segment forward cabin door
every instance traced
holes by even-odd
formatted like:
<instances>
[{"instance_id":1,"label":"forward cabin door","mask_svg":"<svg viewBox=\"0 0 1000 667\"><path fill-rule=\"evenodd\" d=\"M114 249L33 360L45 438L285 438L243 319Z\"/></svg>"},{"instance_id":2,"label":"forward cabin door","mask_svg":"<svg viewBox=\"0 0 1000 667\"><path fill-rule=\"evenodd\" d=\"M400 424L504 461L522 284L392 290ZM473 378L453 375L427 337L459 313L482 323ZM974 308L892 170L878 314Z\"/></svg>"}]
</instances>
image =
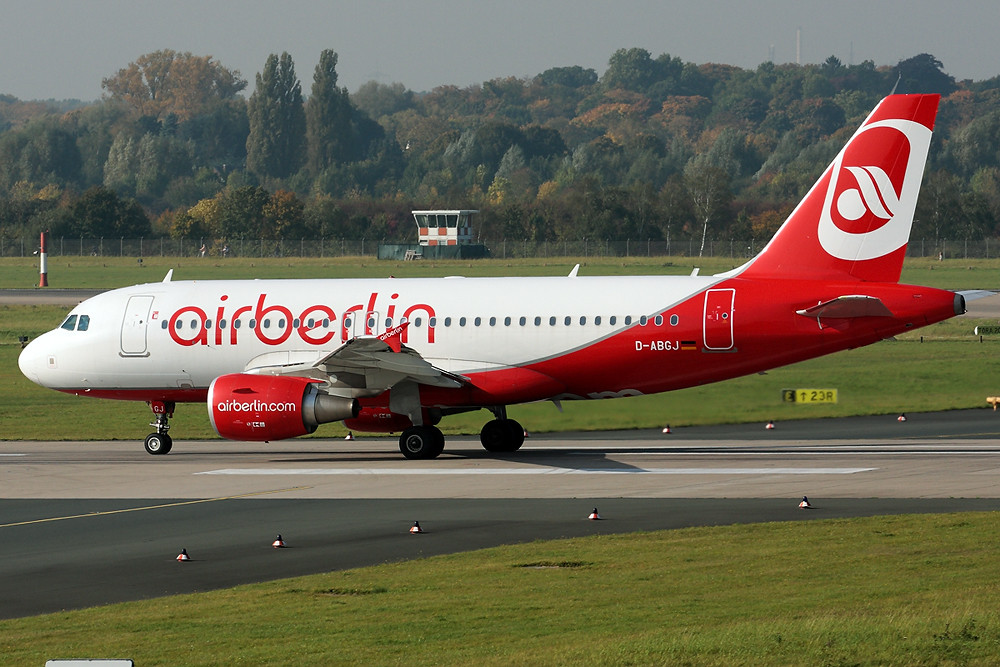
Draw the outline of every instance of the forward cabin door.
<instances>
[{"instance_id":1,"label":"forward cabin door","mask_svg":"<svg viewBox=\"0 0 1000 667\"><path fill-rule=\"evenodd\" d=\"M147 330L149 315L154 297L147 295L130 297L126 307L122 323L120 340L122 356L147 356Z\"/></svg>"},{"instance_id":2,"label":"forward cabin door","mask_svg":"<svg viewBox=\"0 0 1000 667\"><path fill-rule=\"evenodd\" d=\"M705 296L703 333L704 339L704 349L711 351L725 351L732 350L734 346L733 324L735 289L710 289L706 291Z\"/></svg>"}]
</instances>

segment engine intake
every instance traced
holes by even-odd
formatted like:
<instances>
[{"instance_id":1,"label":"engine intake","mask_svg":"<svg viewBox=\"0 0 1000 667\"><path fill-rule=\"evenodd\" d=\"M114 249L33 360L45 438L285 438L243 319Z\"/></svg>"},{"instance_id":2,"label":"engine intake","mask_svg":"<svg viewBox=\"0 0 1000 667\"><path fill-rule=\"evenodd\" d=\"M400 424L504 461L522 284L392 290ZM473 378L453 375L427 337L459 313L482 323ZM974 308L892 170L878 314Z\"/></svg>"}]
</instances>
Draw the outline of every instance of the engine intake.
<instances>
[{"instance_id":1,"label":"engine intake","mask_svg":"<svg viewBox=\"0 0 1000 667\"><path fill-rule=\"evenodd\" d=\"M207 403L210 419L214 429L222 437L233 440L266 441L290 438L314 432L319 424L349 419L359 414L360 406L355 399L333 396L320 392L316 380L301 377L242 374L220 375L209 386Z\"/></svg>"}]
</instances>

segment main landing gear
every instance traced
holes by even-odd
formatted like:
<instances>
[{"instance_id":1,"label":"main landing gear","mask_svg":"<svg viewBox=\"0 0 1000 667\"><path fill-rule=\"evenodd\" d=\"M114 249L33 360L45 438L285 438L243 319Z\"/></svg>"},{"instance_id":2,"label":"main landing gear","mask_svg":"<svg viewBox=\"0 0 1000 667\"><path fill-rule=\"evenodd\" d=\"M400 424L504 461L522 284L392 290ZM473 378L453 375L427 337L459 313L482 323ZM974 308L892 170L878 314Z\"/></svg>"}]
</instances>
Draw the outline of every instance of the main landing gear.
<instances>
[{"instance_id":1,"label":"main landing gear","mask_svg":"<svg viewBox=\"0 0 1000 667\"><path fill-rule=\"evenodd\" d=\"M144 445L147 452L152 455L163 455L168 453L172 446L172 438L166 433L169 429L168 417L172 416L175 405L173 401L150 401L149 404L155 416L155 421L150 423L157 431L146 436Z\"/></svg>"},{"instance_id":2,"label":"main landing gear","mask_svg":"<svg viewBox=\"0 0 1000 667\"><path fill-rule=\"evenodd\" d=\"M522 425L515 420L507 418L505 406L499 406L491 409L496 418L486 423L481 430L480 439L485 450L494 453L511 453L516 451L524 444L525 434ZM442 453L445 442L443 434L435 425L417 425L404 430L399 439L399 449L406 459L434 459Z\"/></svg>"},{"instance_id":3,"label":"main landing gear","mask_svg":"<svg viewBox=\"0 0 1000 667\"><path fill-rule=\"evenodd\" d=\"M402 432L399 441L399 447L402 454L408 459L432 459L440 455L444 448L445 442L444 435L436 426L428 425L419 425L408 428Z\"/></svg>"}]
</instances>

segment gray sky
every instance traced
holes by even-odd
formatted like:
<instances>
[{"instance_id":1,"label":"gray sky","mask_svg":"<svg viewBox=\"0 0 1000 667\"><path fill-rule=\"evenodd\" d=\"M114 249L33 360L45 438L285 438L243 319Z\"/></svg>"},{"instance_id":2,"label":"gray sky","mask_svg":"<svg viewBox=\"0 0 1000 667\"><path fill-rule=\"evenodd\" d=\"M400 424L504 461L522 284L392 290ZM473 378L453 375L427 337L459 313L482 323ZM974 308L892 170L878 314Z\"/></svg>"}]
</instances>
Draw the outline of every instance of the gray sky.
<instances>
[{"instance_id":1,"label":"gray sky","mask_svg":"<svg viewBox=\"0 0 1000 667\"><path fill-rule=\"evenodd\" d=\"M243 0L0 0L0 92L25 100L56 98L98 99L101 81L143 54L165 48L212 56L247 79L249 93L269 53L290 52L307 94L321 50L331 48L337 52L340 83L353 91L366 81L399 82L418 92L446 84L464 86L503 76L529 77L555 66L582 65L602 74L614 49L643 47L655 57L664 52L694 63L718 62L752 69L772 55L775 63L796 62L796 31L801 27L801 63L819 63L834 54L846 64L871 60L885 66L920 53L931 53L943 63L945 71L959 79L986 79L1000 74L1000 3L996 0L699 0L625 0L602 2L587 0L542 0L489 3L472 0Z\"/></svg>"}]
</instances>

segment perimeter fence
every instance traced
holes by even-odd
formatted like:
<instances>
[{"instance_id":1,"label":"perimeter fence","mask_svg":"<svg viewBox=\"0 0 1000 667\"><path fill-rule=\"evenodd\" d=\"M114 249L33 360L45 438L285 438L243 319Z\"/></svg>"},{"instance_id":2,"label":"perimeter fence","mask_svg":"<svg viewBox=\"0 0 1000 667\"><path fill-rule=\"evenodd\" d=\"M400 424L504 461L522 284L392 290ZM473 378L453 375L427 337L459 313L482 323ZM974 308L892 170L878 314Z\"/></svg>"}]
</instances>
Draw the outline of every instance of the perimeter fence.
<instances>
[{"instance_id":1,"label":"perimeter fence","mask_svg":"<svg viewBox=\"0 0 1000 667\"><path fill-rule=\"evenodd\" d=\"M380 241L365 239L291 239L275 240L257 239L205 240L154 238L127 239L50 237L47 249L48 256L161 257L291 257L314 258L354 256L376 257ZM486 244L493 258L612 257L699 256L701 241L693 238L673 241L646 239L583 239L571 241L532 241L520 239L502 239ZM975 239L912 239L907 250L907 256L944 259L993 258L1000 257L1000 238ZM767 242L732 238L707 239L702 255L708 257L750 258ZM38 254L39 238L13 238L0 236L0 257L25 257Z\"/></svg>"}]
</instances>

